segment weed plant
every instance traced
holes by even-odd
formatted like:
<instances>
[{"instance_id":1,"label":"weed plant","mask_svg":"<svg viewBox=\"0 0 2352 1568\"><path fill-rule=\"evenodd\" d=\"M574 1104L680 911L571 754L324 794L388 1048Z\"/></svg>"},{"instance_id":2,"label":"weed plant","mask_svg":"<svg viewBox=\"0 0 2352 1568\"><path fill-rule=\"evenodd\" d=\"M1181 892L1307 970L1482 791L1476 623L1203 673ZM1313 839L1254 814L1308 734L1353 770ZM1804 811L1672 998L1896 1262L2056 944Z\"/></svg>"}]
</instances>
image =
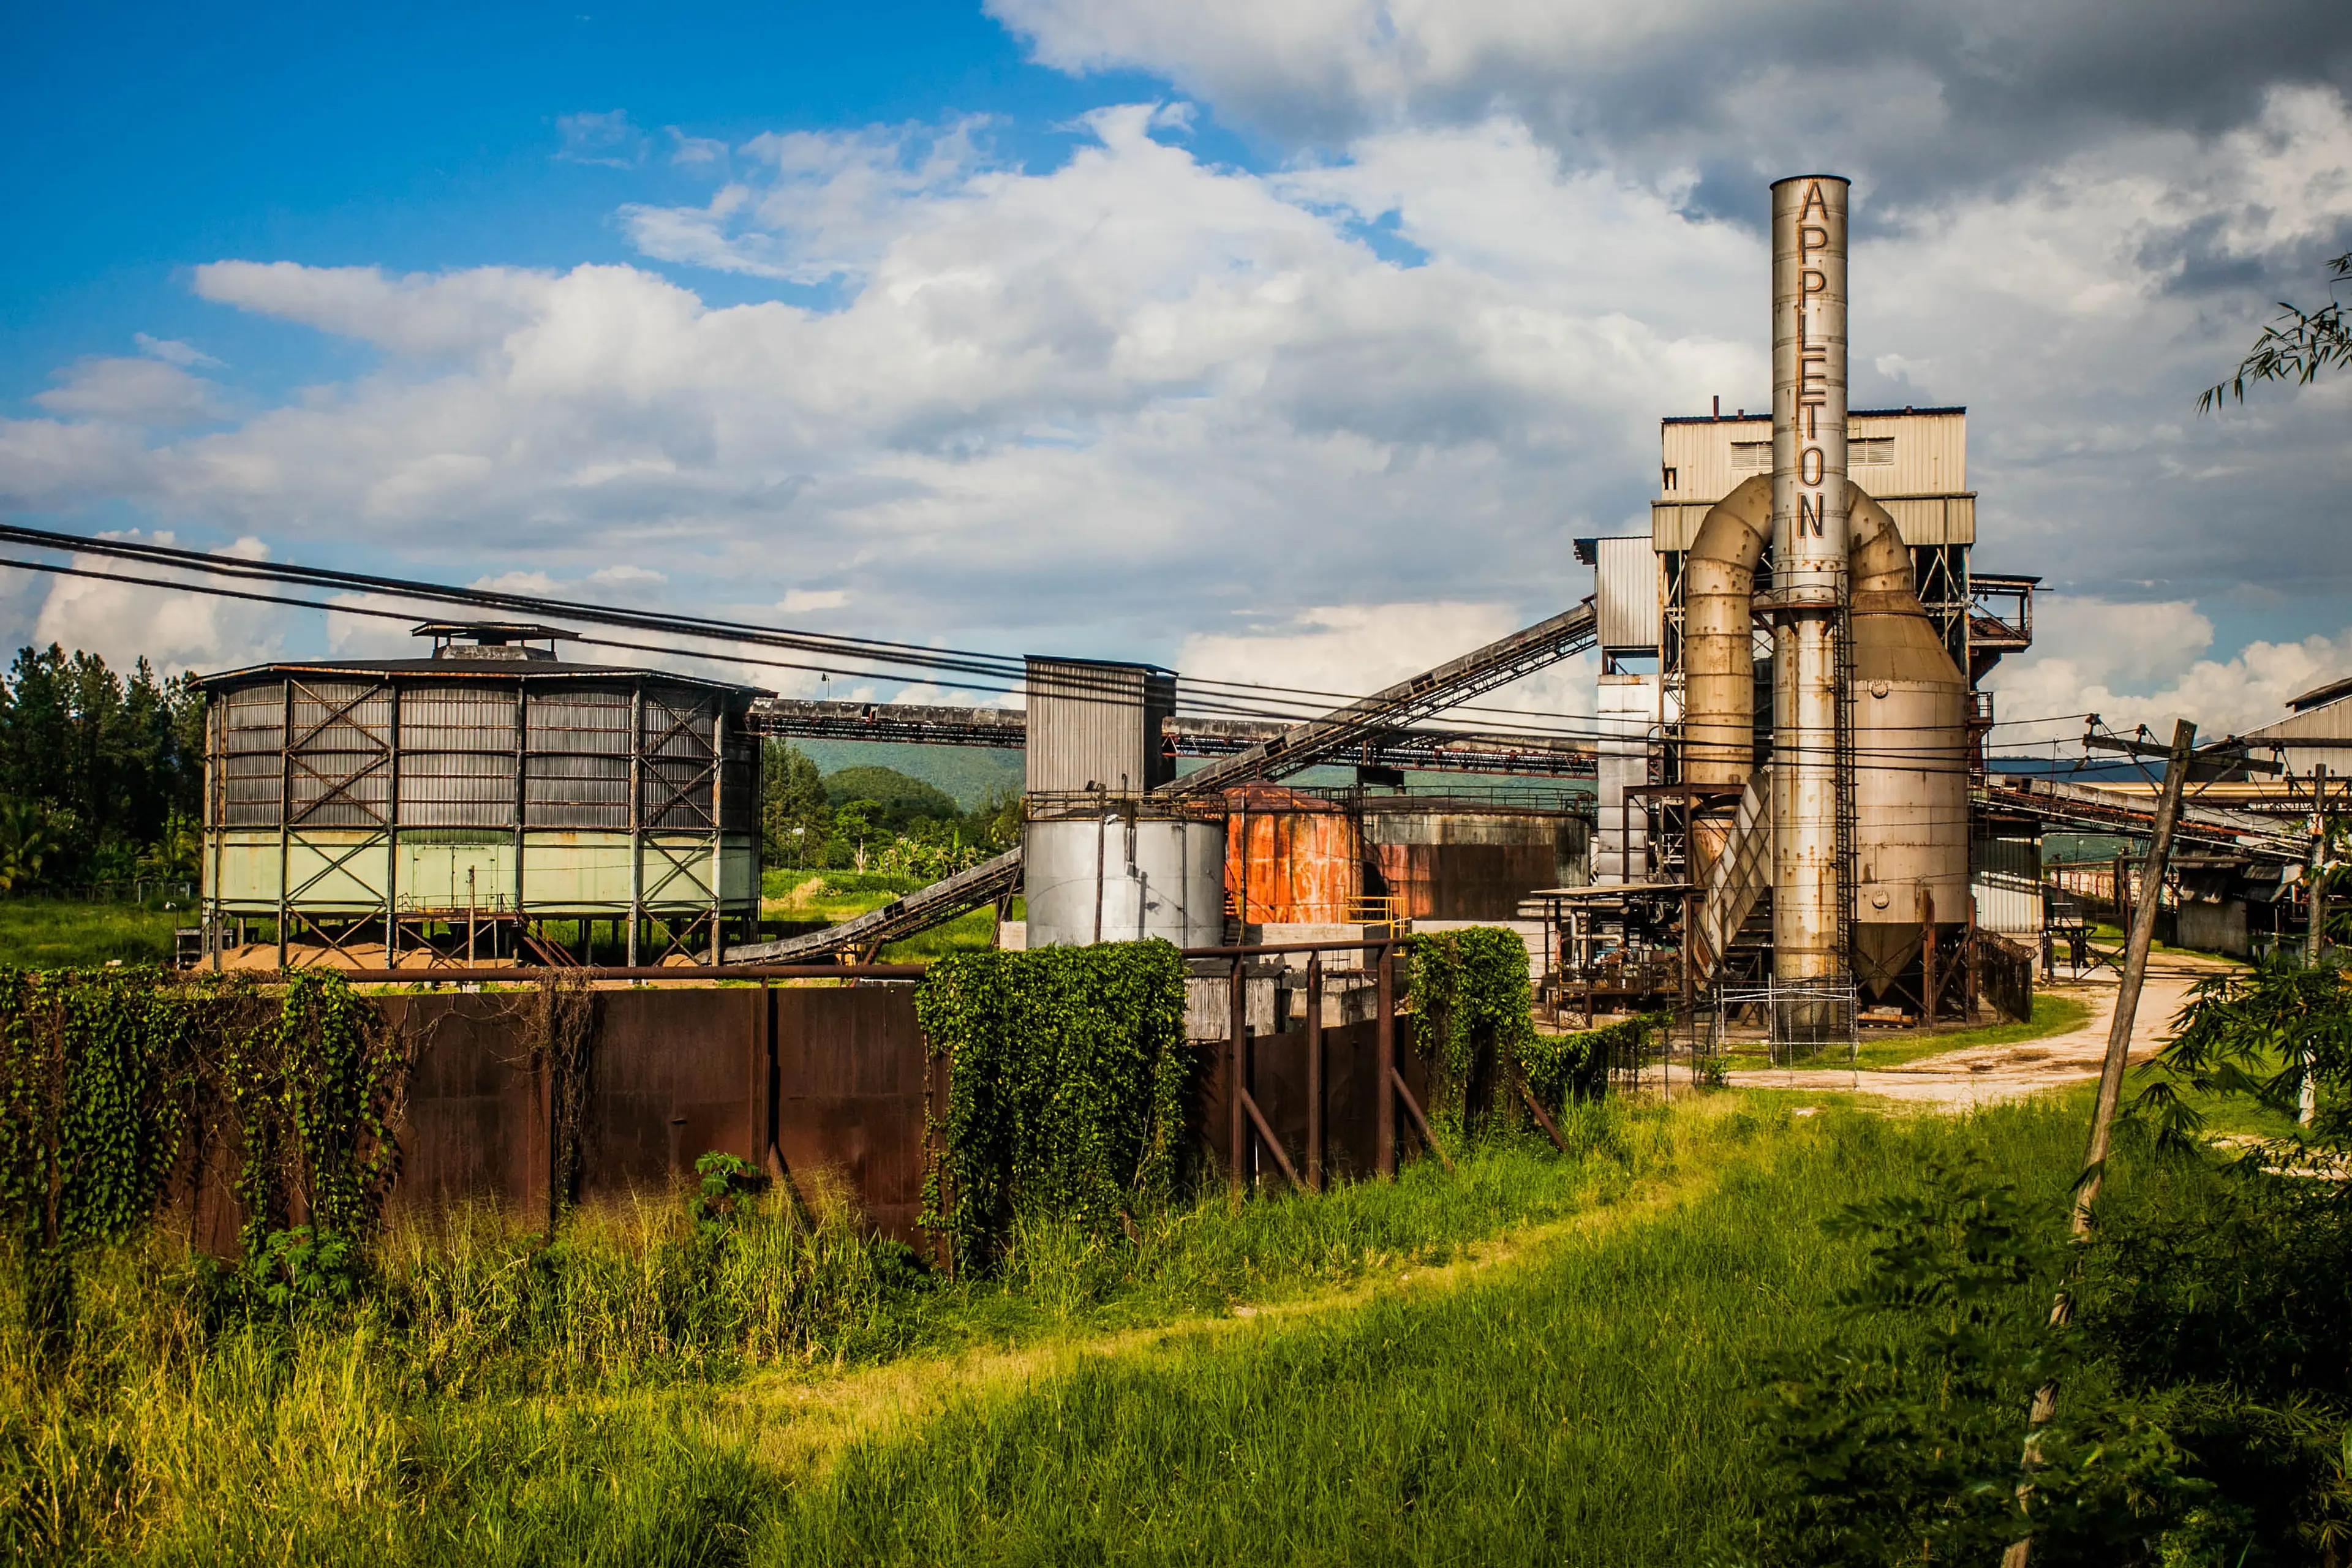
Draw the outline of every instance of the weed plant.
<instances>
[{"instance_id":1,"label":"weed plant","mask_svg":"<svg viewBox=\"0 0 2352 1568\"><path fill-rule=\"evenodd\" d=\"M100 965L115 961L129 965L167 963L172 959L176 928L193 923L196 918L191 911L168 910L153 905L94 903L33 898L0 900L0 963L25 968L65 968Z\"/></svg>"}]
</instances>

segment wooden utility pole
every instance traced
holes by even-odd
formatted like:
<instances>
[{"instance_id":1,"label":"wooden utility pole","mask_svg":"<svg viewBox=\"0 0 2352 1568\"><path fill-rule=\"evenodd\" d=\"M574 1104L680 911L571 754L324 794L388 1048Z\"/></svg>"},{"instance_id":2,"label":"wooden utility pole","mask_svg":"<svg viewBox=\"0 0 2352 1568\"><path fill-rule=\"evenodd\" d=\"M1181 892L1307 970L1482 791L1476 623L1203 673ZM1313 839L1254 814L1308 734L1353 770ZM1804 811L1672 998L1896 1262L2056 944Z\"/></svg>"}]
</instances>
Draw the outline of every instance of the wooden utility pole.
<instances>
[{"instance_id":1,"label":"wooden utility pole","mask_svg":"<svg viewBox=\"0 0 2352 1568\"><path fill-rule=\"evenodd\" d=\"M2171 844L2197 728L2188 721L2178 721L2137 898L2133 902L2126 954L2084 1162L2084 1175L2076 1191L2073 1217L2074 1233L2079 1237L2088 1233L2090 1210L2099 1190L2102 1166L2108 1154L2113 1123L2119 1104L2131 1037L2167 871Z\"/></svg>"},{"instance_id":2,"label":"wooden utility pole","mask_svg":"<svg viewBox=\"0 0 2352 1568\"><path fill-rule=\"evenodd\" d=\"M2193 723L2177 721L2141 880L2141 895L2132 908L2126 955L2084 1163L2084 1175L2077 1187L2073 1214L2073 1234L2078 1242L2088 1237L2090 1210L2097 1195L2120 1097L2136 1012L2154 931L2173 835L2196 733ZM2053 1381L2038 1390L2030 1412L2018 1495L2021 1506L2030 1498L2039 1460L2040 1430L2054 1416L2059 1388ZM2032 1534L2009 1544L2001 1558L2001 1568L2029 1568ZM2053 1304L2050 1323L2062 1327L2071 1317L2071 1300L2063 1287ZM2117 897L2122 898L2124 863L2117 858Z\"/></svg>"},{"instance_id":3,"label":"wooden utility pole","mask_svg":"<svg viewBox=\"0 0 2352 1568\"><path fill-rule=\"evenodd\" d=\"M2323 950L2326 900L2321 876L2327 837L2326 806L2327 770L2323 763L2314 767L2314 803L2305 871L2308 908L2305 960L2307 966L2317 967ZM2308 1125L2316 1110L2316 1087L2306 1051L2305 1068L2299 1093L2298 1122Z\"/></svg>"}]
</instances>

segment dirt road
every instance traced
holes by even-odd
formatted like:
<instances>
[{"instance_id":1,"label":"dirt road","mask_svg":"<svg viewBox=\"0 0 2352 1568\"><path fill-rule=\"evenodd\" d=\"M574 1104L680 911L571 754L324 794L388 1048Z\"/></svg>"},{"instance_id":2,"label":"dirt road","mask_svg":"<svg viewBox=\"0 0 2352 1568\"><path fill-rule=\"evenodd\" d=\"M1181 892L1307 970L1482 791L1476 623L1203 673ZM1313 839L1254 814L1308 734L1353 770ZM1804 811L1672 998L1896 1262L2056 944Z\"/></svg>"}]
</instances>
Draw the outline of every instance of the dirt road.
<instances>
[{"instance_id":1,"label":"dirt road","mask_svg":"<svg viewBox=\"0 0 2352 1568\"><path fill-rule=\"evenodd\" d=\"M2103 984L2058 984L2045 988L2053 994L2077 997L2091 1005L2091 1016L2073 1031L2018 1044L1965 1049L1921 1058L1896 1068L1868 1071L1819 1068L1735 1072L1730 1080L1739 1086L1870 1094L1954 1110L1986 1105L2098 1078L2117 995L2117 985L2109 979ZM2152 957L2135 1018L2130 1058L2135 1064L2152 1057L2170 1032L2172 1020L2194 981L2240 966L2177 953Z\"/></svg>"}]
</instances>

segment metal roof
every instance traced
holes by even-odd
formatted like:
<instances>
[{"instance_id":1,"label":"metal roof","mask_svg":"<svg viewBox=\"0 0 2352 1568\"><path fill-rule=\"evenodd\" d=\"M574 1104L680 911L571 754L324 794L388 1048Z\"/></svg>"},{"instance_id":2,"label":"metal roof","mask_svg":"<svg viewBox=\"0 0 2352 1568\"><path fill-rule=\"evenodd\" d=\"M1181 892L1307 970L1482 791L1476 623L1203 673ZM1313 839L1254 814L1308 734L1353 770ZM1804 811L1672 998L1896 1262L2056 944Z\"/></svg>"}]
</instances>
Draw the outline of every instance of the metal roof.
<instances>
[{"instance_id":1,"label":"metal roof","mask_svg":"<svg viewBox=\"0 0 2352 1568\"><path fill-rule=\"evenodd\" d=\"M1905 416L1964 416L1967 410L1965 405L1872 409L1849 409L1848 419L1897 417ZM1770 424L1770 412L1752 413L1742 411L1735 416L1692 416L1662 417L1661 425L1694 425L1753 423Z\"/></svg>"},{"instance_id":2,"label":"metal roof","mask_svg":"<svg viewBox=\"0 0 2352 1568\"><path fill-rule=\"evenodd\" d=\"M2300 712L2333 702L2347 695L2352 695L2352 676L2347 676L2328 682L2289 700L2287 706L2292 711Z\"/></svg>"},{"instance_id":3,"label":"metal roof","mask_svg":"<svg viewBox=\"0 0 2352 1568\"><path fill-rule=\"evenodd\" d=\"M279 660L194 678L200 687L226 686L261 679L290 677L335 678L404 676L429 676L437 679L541 683L586 681L642 680L734 693L749 699L770 694L762 688L640 668L522 661L425 658L387 660Z\"/></svg>"}]
</instances>

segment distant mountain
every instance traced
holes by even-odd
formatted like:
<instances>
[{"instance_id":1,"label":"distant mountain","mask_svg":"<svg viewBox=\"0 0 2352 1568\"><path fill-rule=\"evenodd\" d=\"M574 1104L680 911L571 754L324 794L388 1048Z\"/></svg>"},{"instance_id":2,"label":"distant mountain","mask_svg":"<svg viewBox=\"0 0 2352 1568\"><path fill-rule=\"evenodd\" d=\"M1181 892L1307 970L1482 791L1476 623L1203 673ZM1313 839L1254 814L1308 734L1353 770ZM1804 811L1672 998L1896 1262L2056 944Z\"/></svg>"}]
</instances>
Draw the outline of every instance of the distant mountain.
<instances>
[{"instance_id":1,"label":"distant mountain","mask_svg":"<svg viewBox=\"0 0 2352 1568\"><path fill-rule=\"evenodd\" d=\"M991 786L1019 791L1024 784L1024 757L1020 750L916 744L909 742L877 742L805 740L792 743L827 774L856 767L884 767L938 788L967 811L978 807Z\"/></svg>"}]
</instances>

